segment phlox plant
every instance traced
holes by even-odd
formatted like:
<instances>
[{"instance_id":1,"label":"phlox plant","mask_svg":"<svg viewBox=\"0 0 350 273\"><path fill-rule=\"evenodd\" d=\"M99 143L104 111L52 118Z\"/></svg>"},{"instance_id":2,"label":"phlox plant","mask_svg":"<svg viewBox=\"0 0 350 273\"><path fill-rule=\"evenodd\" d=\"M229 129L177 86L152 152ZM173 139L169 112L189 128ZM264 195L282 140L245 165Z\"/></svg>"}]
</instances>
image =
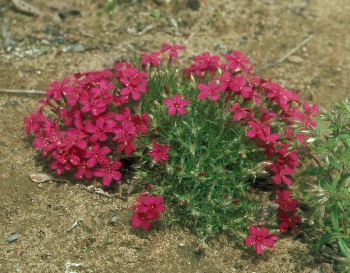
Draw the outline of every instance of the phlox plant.
<instances>
[{"instance_id":1,"label":"phlox plant","mask_svg":"<svg viewBox=\"0 0 350 273\"><path fill-rule=\"evenodd\" d=\"M291 177L298 165L298 144L306 145L310 136L305 133L305 128L317 126L312 117L318 113L318 108L298 99L297 93L286 90L278 84L252 75L253 66L238 50L222 57L205 52L194 57L194 63L182 70L176 61L180 50L185 50L185 46L163 44L159 52L144 53L133 63L116 63L113 68L102 71L79 73L69 76L61 82L53 82L41 107L24 120L26 134L34 133L34 147L50 160L50 167L59 174L67 171L74 172L77 179L101 177L105 187L122 180L127 168L134 178L131 182L146 185L150 191L142 193L133 209L132 225L136 228L150 229L153 221L160 219L160 213L166 212L167 224L178 223L188 227L199 235L201 247L206 246L205 240L218 232L231 229L244 237L248 227L252 236L246 238L246 245L254 245L257 253L262 254L265 246L272 248L277 237L253 221L259 217L260 204L252 194L252 189L257 181L274 182L280 232L294 230L301 219L298 213L299 203L286 188L293 183ZM132 157L132 165L127 159Z\"/></svg>"}]
</instances>

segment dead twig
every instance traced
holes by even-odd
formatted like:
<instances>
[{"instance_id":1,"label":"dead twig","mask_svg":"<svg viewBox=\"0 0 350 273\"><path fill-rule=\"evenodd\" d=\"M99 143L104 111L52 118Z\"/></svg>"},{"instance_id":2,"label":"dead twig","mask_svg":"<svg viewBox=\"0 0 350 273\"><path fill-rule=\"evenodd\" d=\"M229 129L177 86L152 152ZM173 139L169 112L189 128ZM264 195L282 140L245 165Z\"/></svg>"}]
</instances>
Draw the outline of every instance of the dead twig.
<instances>
[{"instance_id":1,"label":"dead twig","mask_svg":"<svg viewBox=\"0 0 350 273\"><path fill-rule=\"evenodd\" d=\"M37 94L44 95L47 93L44 91L37 90L31 89L33 90L26 90L10 89L0 88L0 94L1 92L4 93L23 94Z\"/></svg>"},{"instance_id":2,"label":"dead twig","mask_svg":"<svg viewBox=\"0 0 350 273\"><path fill-rule=\"evenodd\" d=\"M270 68L280 63L281 63L298 50L313 38L313 35L310 35L285 55L276 61L270 63L256 70L254 73L255 74L259 72Z\"/></svg>"},{"instance_id":3,"label":"dead twig","mask_svg":"<svg viewBox=\"0 0 350 273\"><path fill-rule=\"evenodd\" d=\"M42 17L44 16L42 12L36 7L22 0L12 0L12 2L16 9L22 12L33 15L40 17Z\"/></svg>"},{"instance_id":4,"label":"dead twig","mask_svg":"<svg viewBox=\"0 0 350 273\"><path fill-rule=\"evenodd\" d=\"M83 222L81 221L83 220L80 219L76 220L72 226L70 226L72 227L66 230L67 233L71 231L77 226L79 222Z\"/></svg>"}]
</instances>

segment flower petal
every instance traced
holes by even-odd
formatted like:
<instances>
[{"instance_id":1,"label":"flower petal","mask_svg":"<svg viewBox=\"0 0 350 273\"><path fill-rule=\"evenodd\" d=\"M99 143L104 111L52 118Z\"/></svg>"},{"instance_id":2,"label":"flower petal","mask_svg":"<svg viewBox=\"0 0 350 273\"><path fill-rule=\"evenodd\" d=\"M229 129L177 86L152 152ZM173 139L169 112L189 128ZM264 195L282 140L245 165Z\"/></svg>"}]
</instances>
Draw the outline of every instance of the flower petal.
<instances>
[{"instance_id":1,"label":"flower petal","mask_svg":"<svg viewBox=\"0 0 350 273\"><path fill-rule=\"evenodd\" d=\"M255 246L255 250L259 255L260 253L260 255L264 253L264 249L261 243L257 242L256 242Z\"/></svg>"},{"instance_id":2,"label":"flower petal","mask_svg":"<svg viewBox=\"0 0 350 273\"><path fill-rule=\"evenodd\" d=\"M261 227L260 231L260 235L264 237L267 237L269 234L269 230L267 228L263 227Z\"/></svg>"},{"instance_id":3,"label":"flower petal","mask_svg":"<svg viewBox=\"0 0 350 273\"><path fill-rule=\"evenodd\" d=\"M132 219L131 224L132 222L132 225L134 228L138 228L141 224L142 223L141 219L140 214L141 213L137 212L133 215Z\"/></svg>"},{"instance_id":4,"label":"flower petal","mask_svg":"<svg viewBox=\"0 0 350 273\"><path fill-rule=\"evenodd\" d=\"M254 236L247 236L245 242L245 243L247 246L251 246L251 245L255 244L256 241Z\"/></svg>"},{"instance_id":5,"label":"flower petal","mask_svg":"<svg viewBox=\"0 0 350 273\"><path fill-rule=\"evenodd\" d=\"M249 231L252 235L257 236L259 235L259 229L254 225L253 225L249 227Z\"/></svg>"},{"instance_id":6,"label":"flower petal","mask_svg":"<svg viewBox=\"0 0 350 273\"><path fill-rule=\"evenodd\" d=\"M176 107L170 107L168 111L168 112L170 115L174 115L175 114L177 110L176 111Z\"/></svg>"}]
</instances>

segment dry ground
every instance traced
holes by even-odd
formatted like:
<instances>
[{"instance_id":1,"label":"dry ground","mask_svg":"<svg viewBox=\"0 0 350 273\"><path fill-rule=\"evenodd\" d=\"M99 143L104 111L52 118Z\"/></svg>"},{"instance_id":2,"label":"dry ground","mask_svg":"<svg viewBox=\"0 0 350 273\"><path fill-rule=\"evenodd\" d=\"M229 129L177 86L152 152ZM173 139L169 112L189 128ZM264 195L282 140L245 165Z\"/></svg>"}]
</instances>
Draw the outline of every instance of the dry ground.
<instances>
[{"instance_id":1,"label":"dry ground","mask_svg":"<svg viewBox=\"0 0 350 273\"><path fill-rule=\"evenodd\" d=\"M239 50L251 59L257 68L279 59L311 34L313 38L293 55L301 58L288 60L258 73L262 77L269 77L298 92L302 98L325 107L349 95L350 45L350 2L346 0L295 0L225 0L219 1L209 0L193 1L177 0L131 1L119 0L111 11L106 11L107 1L80 0L72 1L33 0L28 2L40 9L43 16L39 17L19 12L9 0L0 0L0 23L7 34L8 51L0 46L0 88L47 90L51 82L73 73L110 67L114 62L144 51L159 50L161 41L188 46L186 58L206 51L219 54L229 53L234 49ZM187 231L165 228L160 225L146 233L133 230L130 225L131 207L136 196L130 196L128 200L112 199L85 191L76 184L46 183L40 187L29 180L28 173L46 171L23 132L22 122L24 117L38 108L38 96L0 93L0 272L40 272L64 273L68 262L81 263L84 267L70 269L79 272L249 272L269 273L310 272L319 266L326 272L333 272L331 266L323 259L312 255L312 244L306 244L292 235L280 240L275 248L258 257L244 247L242 242L223 235L213 242L204 256L198 256L194 251L197 246L196 238ZM13 233L18 234L18 242L8 243L6 238ZM81 220L73 230L66 232L77 219ZM112 226L110 222L114 215L120 219ZM66 18L58 20L57 13Z\"/></svg>"}]
</instances>

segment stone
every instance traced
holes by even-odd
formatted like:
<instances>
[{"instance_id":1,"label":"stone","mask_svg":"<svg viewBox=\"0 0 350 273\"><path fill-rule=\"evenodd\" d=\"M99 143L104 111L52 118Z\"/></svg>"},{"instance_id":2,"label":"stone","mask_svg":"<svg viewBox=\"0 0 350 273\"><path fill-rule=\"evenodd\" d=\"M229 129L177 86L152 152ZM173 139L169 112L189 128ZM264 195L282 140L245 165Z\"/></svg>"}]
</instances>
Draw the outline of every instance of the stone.
<instances>
[{"instance_id":1,"label":"stone","mask_svg":"<svg viewBox=\"0 0 350 273\"><path fill-rule=\"evenodd\" d=\"M7 238L7 242L10 243L12 243L18 241L18 239L19 239L17 234L13 234L11 235Z\"/></svg>"}]
</instances>

